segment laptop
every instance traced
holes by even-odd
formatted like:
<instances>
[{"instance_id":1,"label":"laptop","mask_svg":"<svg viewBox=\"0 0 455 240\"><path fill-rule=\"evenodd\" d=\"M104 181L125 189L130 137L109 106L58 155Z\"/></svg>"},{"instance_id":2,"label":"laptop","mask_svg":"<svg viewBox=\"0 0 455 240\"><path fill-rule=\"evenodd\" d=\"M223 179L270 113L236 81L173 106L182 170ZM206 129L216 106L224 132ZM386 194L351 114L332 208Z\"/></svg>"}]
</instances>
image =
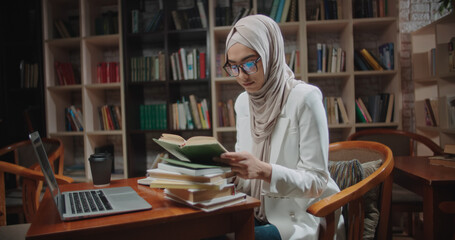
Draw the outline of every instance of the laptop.
<instances>
[{"instance_id":1,"label":"laptop","mask_svg":"<svg viewBox=\"0 0 455 240\"><path fill-rule=\"evenodd\" d=\"M150 209L153 207L141 197L130 186L87 190L61 192L50 164L41 139L38 132L32 132L29 136L43 173L47 185L49 189L55 204L59 212L61 220L66 221L116 214Z\"/></svg>"}]
</instances>

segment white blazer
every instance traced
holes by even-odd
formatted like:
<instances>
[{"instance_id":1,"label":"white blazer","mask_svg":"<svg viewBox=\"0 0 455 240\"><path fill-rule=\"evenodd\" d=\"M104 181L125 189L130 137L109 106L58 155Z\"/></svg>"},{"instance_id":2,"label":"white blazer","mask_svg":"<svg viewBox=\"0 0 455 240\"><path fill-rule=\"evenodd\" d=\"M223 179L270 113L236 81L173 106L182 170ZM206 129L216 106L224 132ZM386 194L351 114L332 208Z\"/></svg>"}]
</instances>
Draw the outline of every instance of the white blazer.
<instances>
[{"instance_id":1,"label":"white blazer","mask_svg":"<svg viewBox=\"0 0 455 240\"><path fill-rule=\"evenodd\" d=\"M305 83L296 85L291 91L286 104L272 133L270 163L272 167L271 184L264 182L262 192L265 196L265 213L269 222L277 227L283 239L317 239L320 219L305 212L309 205L325 197L340 191L337 185L331 178L328 171L328 129L326 116L322 101L322 95L319 89L311 85ZM252 140L250 124L249 104L247 92L243 92L236 100L235 107L237 118L237 134L236 151L252 151ZM249 193L250 188L248 180L239 179L238 190ZM339 228L343 233L336 234L344 236L344 223L340 220Z\"/></svg>"}]
</instances>

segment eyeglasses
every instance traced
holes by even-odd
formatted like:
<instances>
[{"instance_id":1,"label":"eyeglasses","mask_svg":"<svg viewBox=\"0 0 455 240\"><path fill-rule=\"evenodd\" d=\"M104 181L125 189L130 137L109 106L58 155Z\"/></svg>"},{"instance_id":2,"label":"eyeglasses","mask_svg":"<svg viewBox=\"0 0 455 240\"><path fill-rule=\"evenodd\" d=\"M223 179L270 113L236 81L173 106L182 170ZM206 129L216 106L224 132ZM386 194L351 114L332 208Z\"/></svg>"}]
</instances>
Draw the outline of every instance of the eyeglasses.
<instances>
[{"instance_id":1,"label":"eyeglasses","mask_svg":"<svg viewBox=\"0 0 455 240\"><path fill-rule=\"evenodd\" d=\"M232 77L237 77L240 73L240 67L243 71L243 72L249 75L257 72L257 62L261 59L260 55L256 60L243 63L243 64L236 65L232 65L227 62L223 67L226 72Z\"/></svg>"}]
</instances>

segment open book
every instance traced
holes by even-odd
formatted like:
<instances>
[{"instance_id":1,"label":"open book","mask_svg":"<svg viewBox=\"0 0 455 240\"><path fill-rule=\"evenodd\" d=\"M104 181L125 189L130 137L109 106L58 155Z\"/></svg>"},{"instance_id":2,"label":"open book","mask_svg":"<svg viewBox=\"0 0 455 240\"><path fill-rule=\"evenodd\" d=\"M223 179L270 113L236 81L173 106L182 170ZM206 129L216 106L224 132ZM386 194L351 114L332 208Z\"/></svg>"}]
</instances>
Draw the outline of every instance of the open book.
<instances>
[{"instance_id":1,"label":"open book","mask_svg":"<svg viewBox=\"0 0 455 240\"><path fill-rule=\"evenodd\" d=\"M170 153L176 157L180 160L190 162L206 164L215 165L221 165L218 163L213 161L213 157L219 157L223 153L228 151L213 137L207 136L195 136L190 138L186 140L182 137L178 135L173 134L169 134L163 133L159 139L153 139L154 141Z\"/></svg>"}]
</instances>

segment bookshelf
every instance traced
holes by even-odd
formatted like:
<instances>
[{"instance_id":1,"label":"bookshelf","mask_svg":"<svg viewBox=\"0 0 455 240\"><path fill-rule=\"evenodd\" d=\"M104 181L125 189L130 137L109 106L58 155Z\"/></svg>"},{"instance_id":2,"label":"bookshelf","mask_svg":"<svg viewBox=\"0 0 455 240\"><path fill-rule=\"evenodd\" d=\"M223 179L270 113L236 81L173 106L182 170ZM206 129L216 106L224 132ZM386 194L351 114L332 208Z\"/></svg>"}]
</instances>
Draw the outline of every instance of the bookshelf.
<instances>
[{"instance_id":1,"label":"bookshelf","mask_svg":"<svg viewBox=\"0 0 455 240\"><path fill-rule=\"evenodd\" d=\"M420 134L427 136L443 148L446 144L455 144L455 109L449 107L449 100L455 98L455 70L449 71L449 55L448 44L455 36L453 32L455 25L455 15L453 11L451 13L430 24L425 26L411 34L412 50L412 75L415 86L415 111L416 131ZM435 116L436 124L431 120L431 116L427 115L428 110L427 98L430 102L430 106L433 111ZM427 149L419 147L417 152L422 155L429 153Z\"/></svg>"},{"instance_id":2,"label":"bookshelf","mask_svg":"<svg viewBox=\"0 0 455 240\"><path fill-rule=\"evenodd\" d=\"M337 122L329 123L330 137L331 142L344 140L351 134L364 128L384 127L389 128L401 128L401 97L400 68L398 58L399 46L398 35L398 2L394 0L388 1L386 10L383 16L374 15L370 17L354 17L355 0L349 1L341 1L337 14L338 19L314 18L315 8L321 7L319 1L297 1L295 21L290 21L290 17L284 22L280 21L279 25L285 39L286 52L299 51L298 68L295 72L296 78L319 87L325 97L341 97L347 112L349 122ZM224 102L230 99L234 100L243 89L237 84L235 78L226 77L223 73L221 67L225 63L224 56L225 40L231 27L230 23L225 26L220 26L216 20L222 18L217 15L219 7L224 5L226 1L209 1L209 25L211 58L215 60L211 68L212 109L213 119L217 119L219 115L217 105L219 101ZM378 122L364 123L356 121L355 99L383 93L394 94L393 119L389 122L382 121ZM389 42L394 44L395 52L393 56L394 66L392 70L377 70L361 71L356 69L354 65L354 49L368 49L379 57L379 46ZM330 72L318 72L317 67L318 63L317 50L318 42L342 48L345 52L345 70ZM234 16L240 7L252 8L252 13L258 13L268 15L272 13L271 7L276 0L262 1L252 0L254 1L236 1L230 5ZM219 139L229 150L234 150L236 135L235 127L229 126L222 126L215 121L213 127L213 135Z\"/></svg>"},{"instance_id":3,"label":"bookshelf","mask_svg":"<svg viewBox=\"0 0 455 240\"><path fill-rule=\"evenodd\" d=\"M151 0L136 0L132 1L122 1L123 49L124 77L125 81L126 131L128 154L128 176L143 176L147 168L151 166L159 154L165 151L151 139L159 138L163 132L178 134L185 138L197 135L212 136L212 128L190 128L188 122L178 119L173 107L189 100L190 95L194 94L196 102L200 103L205 99L209 110L211 105L211 83L208 73L210 69L209 34L208 28L202 26L198 2L202 3L207 15L207 1L173 1ZM191 69L200 69L203 64L200 60L202 57L201 52L206 55L204 76L200 74L193 76L178 75L174 56L187 56L196 52L199 60L192 58L194 63L200 63ZM164 121L157 124L153 120L155 116ZM174 15L181 16L177 19L184 20L176 24ZM185 62L190 63L187 57ZM154 61L155 65L149 64Z\"/></svg>"},{"instance_id":4,"label":"bookshelf","mask_svg":"<svg viewBox=\"0 0 455 240\"><path fill-rule=\"evenodd\" d=\"M61 138L65 146L65 159L64 174L72 177L81 182L90 181L91 177L90 167L88 161L89 156L100 148L113 145L113 151L115 164L112 178L127 178L125 119L124 91L123 80L121 15L120 0L101 0L97 1L83 0L43 0L43 35L45 90L46 102L47 136ZM117 106L120 114L110 113L103 118L109 119L113 125L115 121L118 126L111 128L105 126L100 108L104 105ZM80 117L74 120L66 109L72 106L80 111ZM78 128L78 124L83 126Z\"/></svg>"},{"instance_id":5,"label":"bookshelf","mask_svg":"<svg viewBox=\"0 0 455 240\"><path fill-rule=\"evenodd\" d=\"M43 82L42 61L43 54L42 50L41 11L41 6L40 1L25 1L24 0L0 4L1 28L4 33L0 40L0 51L2 56L0 60L0 95L2 96L0 100L0 131L2 134L0 141L0 146L5 146L17 142L28 139L29 129L25 120L24 114L27 113L30 117L32 128L42 134L45 134L45 125ZM11 19L14 19L14 24L11 23Z\"/></svg>"}]
</instances>

